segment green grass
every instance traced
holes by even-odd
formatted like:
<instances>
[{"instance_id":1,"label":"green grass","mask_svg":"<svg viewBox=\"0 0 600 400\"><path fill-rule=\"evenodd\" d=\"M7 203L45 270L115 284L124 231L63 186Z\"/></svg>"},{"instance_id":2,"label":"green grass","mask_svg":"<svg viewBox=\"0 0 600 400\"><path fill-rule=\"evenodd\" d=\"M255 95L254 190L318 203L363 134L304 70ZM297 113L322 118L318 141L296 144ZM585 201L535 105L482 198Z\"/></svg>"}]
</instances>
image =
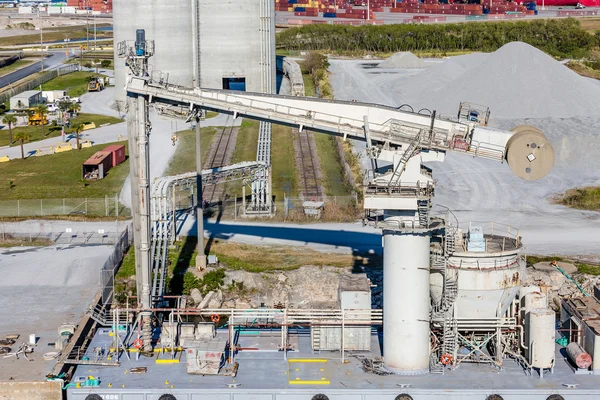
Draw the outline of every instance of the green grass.
<instances>
[{"instance_id":1,"label":"green grass","mask_svg":"<svg viewBox=\"0 0 600 400\"><path fill-rule=\"evenodd\" d=\"M196 153L195 130L185 130L177 133L179 143L176 151L170 162L165 175L175 175L197 170L196 169ZM205 128L201 128L201 156L204 163L211 145L215 137L217 130L213 127L207 127Z\"/></svg>"},{"instance_id":2,"label":"green grass","mask_svg":"<svg viewBox=\"0 0 600 400\"><path fill-rule=\"evenodd\" d=\"M219 115L219 113L211 111L207 111L204 119L210 119L215 117Z\"/></svg>"},{"instance_id":3,"label":"green grass","mask_svg":"<svg viewBox=\"0 0 600 400\"><path fill-rule=\"evenodd\" d=\"M315 140L320 164L320 168L323 175L324 181L325 191L328 196L347 196L353 189L345 182L342 165L336 149L334 141L336 140L333 136L317 133L315 133ZM312 75L308 74L303 74L304 83L306 96L316 97L316 89Z\"/></svg>"},{"instance_id":4,"label":"green grass","mask_svg":"<svg viewBox=\"0 0 600 400\"><path fill-rule=\"evenodd\" d=\"M584 263L578 263L576 265L579 273L591 275L598 276L600 275L600 266L596 265L592 265Z\"/></svg>"},{"instance_id":5,"label":"green grass","mask_svg":"<svg viewBox=\"0 0 600 400\"><path fill-rule=\"evenodd\" d=\"M81 164L96 152L111 144L107 144L89 148L51 155L30 158L24 160L18 159L5 163L0 163L0 176L5 190L0 190L0 200L35 199L88 198L101 198L106 195L111 196L120 192L124 181L129 172L128 161L110 169L104 179L96 181L82 182ZM13 187L8 189L8 181L13 181ZM116 144L127 144L127 142L121 142Z\"/></svg>"},{"instance_id":6,"label":"green grass","mask_svg":"<svg viewBox=\"0 0 600 400\"><path fill-rule=\"evenodd\" d=\"M273 125L272 130L271 160L272 168L272 174L273 194L275 197L275 201L282 201L284 197L284 193L287 193L288 197L297 197L298 193L297 182L295 171L295 157L293 143L292 128L279 125Z\"/></svg>"},{"instance_id":7,"label":"green grass","mask_svg":"<svg viewBox=\"0 0 600 400\"><path fill-rule=\"evenodd\" d=\"M43 38L44 42L59 41L64 41L64 39L77 39L86 38L86 25L81 26L74 26L54 28L45 28L43 32ZM26 44L39 44L40 38L40 32L35 30L35 33L17 36L13 36L0 38L0 46L12 46ZM97 39L112 38L112 31L97 31ZM90 30L90 44L93 44L94 30L93 32L93 25ZM110 24L97 24L97 27L107 26ZM15 28L19 28L16 25Z\"/></svg>"},{"instance_id":8,"label":"green grass","mask_svg":"<svg viewBox=\"0 0 600 400\"><path fill-rule=\"evenodd\" d=\"M61 127L49 124L44 127L46 136L42 135L42 126L25 126L13 128L13 141L12 146L18 146L20 145L19 141L15 140L15 135L19 132L27 132L30 139L24 143L30 143L54 137L57 137L61 135ZM123 120L114 117L92 114L80 113L76 118L71 119L71 126L80 123L95 123L97 127L104 124L113 124L123 122ZM0 146L4 146L9 145L9 132L7 127L0 132Z\"/></svg>"},{"instance_id":9,"label":"green grass","mask_svg":"<svg viewBox=\"0 0 600 400\"><path fill-rule=\"evenodd\" d=\"M303 74L303 78L305 91L305 95L309 97L316 97L316 90L315 86L314 81L311 75Z\"/></svg>"},{"instance_id":10,"label":"green grass","mask_svg":"<svg viewBox=\"0 0 600 400\"><path fill-rule=\"evenodd\" d=\"M80 72L75 72L65 75L60 76L51 80L46 83L42 84L42 90L46 91L53 90L66 90L69 97L77 97L87 93L89 77L96 74L90 72L78 71ZM102 77L104 75L98 75Z\"/></svg>"},{"instance_id":11,"label":"green grass","mask_svg":"<svg viewBox=\"0 0 600 400\"><path fill-rule=\"evenodd\" d=\"M125 255L123 259L122 263L115 277L118 279L128 278L132 276L135 276L136 272L135 259L135 255L133 245Z\"/></svg>"},{"instance_id":12,"label":"green grass","mask_svg":"<svg viewBox=\"0 0 600 400\"><path fill-rule=\"evenodd\" d=\"M325 191L328 196L347 196L351 193L352 189L345 180L342 165L335 146L335 142L336 138L332 136L317 133L315 136L317 151L319 158L321 171L323 175L324 181Z\"/></svg>"},{"instance_id":13,"label":"green grass","mask_svg":"<svg viewBox=\"0 0 600 400\"><path fill-rule=\"evenodd\" d=\"M0 68L0 76L6 75L11 73L26 66L33 64L33 63L37 61L30 59L23 59L13 62L13 63Z\"/></svg>"},{"instance_id":14,"label":"green grass","mask_svg":"<svg viewBox=\"0 0 600 400\"><path fill-rule=\"evenodd\" d=\"M252 161L256 160L256 156L258 141L260 121L244 119L238 133L236 146L232 155L231 163L233 164L245 161ZM238 181L227 186L227 193L231 196L240 197L242 194L242 188Z\"/></svg>"},{"instance_id":15,"label":"green grass","mask_svg":"<svg viewBox=\"0 0 600 400\"><path fill-rule=\"evenodd\" d=\"M582 188L572 189L568 191L557 200L558 203L572 208L596 211L600 211L600 187L588 187Z\"/></svg>"}]
</instances>

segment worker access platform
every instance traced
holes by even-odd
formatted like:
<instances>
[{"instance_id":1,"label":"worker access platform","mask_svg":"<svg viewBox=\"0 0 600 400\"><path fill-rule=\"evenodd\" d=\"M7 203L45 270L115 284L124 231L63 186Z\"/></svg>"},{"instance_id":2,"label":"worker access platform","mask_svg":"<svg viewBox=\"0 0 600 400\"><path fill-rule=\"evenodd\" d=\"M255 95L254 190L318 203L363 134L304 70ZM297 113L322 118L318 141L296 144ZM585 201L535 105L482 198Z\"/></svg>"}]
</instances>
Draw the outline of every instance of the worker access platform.
<instances>
[{"instance_id":1,"label":"worker access platform","mask_svg":"<svg viewBox=\"0 0 600 400\"><path fill-rule=\"evenodd\" d=\"M169 322L163 321L161 330L158 323L153 332L153 353L144 355L123 320L113 327L99 328L73 372L70 386L66 390L68 400L91 400L104 399L127 400L197 400L201 399L228 400L324 400L410 400L459 399L476 400L497 399L516 400L526 399L575 400L600 398L600 377L593 374L574 374L562 346L556 345L556 363L552 373L546 372L541 380L539 373L529 371L513 359L506 358L501 366L479 363L478 355L443 374L395 375L380 368L382 341L379 310L371 310L372 326L352 326L358 315L346 315L340 310L295 310L296 314L280 309L253 309L249 310L206 310L202 317L192 319L200 322L183 322L171 334ZM349 334L342 335L350 348L357 347L357 340L351 338L360 330L368 332L368 351L333 351L315 350L315 337L304 323L286 324L283 320L311 314L321 315L339 330L338 322L347 316ZM237 317L239 325L231 326L226 322ZM216 314L230 316L213 323ZM238 317L246 314L243 324ZM329 335L339 342L340 336Z\"/></svg>"}]
</instances>

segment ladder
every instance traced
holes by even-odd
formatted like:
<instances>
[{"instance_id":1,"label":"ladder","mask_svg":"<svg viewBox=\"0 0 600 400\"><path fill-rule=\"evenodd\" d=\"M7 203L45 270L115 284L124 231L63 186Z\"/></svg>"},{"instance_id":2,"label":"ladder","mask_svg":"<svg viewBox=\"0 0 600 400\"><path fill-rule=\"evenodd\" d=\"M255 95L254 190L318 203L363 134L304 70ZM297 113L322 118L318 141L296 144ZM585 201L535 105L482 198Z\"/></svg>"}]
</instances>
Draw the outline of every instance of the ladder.
<instances>
[{"instance_id":1,"label":"ladder","mask_svg":"<svg viewBox=\"0 0 600 400\"><path fill-rule=\"evenodd\" d=\"M314 351L320 351L321 349L321 345L320 341L321 335L321 327L311 326L311 327L312 349Z\"/></svg>"},{"instance_id":2,"label":"ladder","mask_svg":"<svg viewBox=\"0 0 600 400\"><path fill-rule=\"evenodd\" d=\"M419 222L420 226L425 227L429 226L429 219L430 203L429 199L425 200L418 200L417 202L418 212Z\"/></svg>"},{"instance_id":3,"label":"ladder","mask_svg":"<svg viewBox=\"0 0 600 400\"><path fill-rule=\"evenodd\" d=\"M467 103L463 103L461 102L460 104L458 116L458 120L461 121L469 121L470 109L469 105Z\"/></svg>"},{"instance_id":4,"label":"ladder","mask_svg":"<svg viewBox=\"0 0 600 400\"><path fill-rule=\"evenodd\" d=\"M401 175L404 171L409 160L418 152L419 148L421 134L422 130L420 130L417 134L409 144L407 148L401 157L400 162L396 165L389 183L389 187L396 186L398 185Z\"/></svg>"}]
</instances>

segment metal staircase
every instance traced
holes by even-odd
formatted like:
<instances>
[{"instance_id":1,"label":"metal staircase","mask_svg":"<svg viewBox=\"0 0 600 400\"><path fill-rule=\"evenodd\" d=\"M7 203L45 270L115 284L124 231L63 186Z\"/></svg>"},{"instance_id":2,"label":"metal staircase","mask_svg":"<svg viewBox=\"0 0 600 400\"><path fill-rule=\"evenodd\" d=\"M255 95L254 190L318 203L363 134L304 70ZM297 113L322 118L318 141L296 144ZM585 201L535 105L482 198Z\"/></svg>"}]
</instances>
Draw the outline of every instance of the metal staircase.
<instances>
[{"instance_id":1,"label":"metal staircase","mask_svg":"<svg viewBox=\"0 0 600 400\"><path fill-rule=\"evenodd\" d=\"M100 325L105 327L112 326L115 322L115 316L113 311L110 307L110 305L98 305L90 310L90 317ZM119 312L118 318L119 324L130 324L132 321L131 315L127 312L119 309L118 314Z\"/></svg>"},{"instance_id":2,"label":"metal staircase","mask_svg":"<svg viewBox=\"0 0 600 400\"><path fill-rule=\"evenodd\" d=\"M431 207L430 204L430 200L428 199L426 200L418 200L417 202L419 222L420 226L425 227L429 226L429 212Z\"/></svg>"},{"instance_id":3,"label":"metal staircase","mask_svg":"<svg viewBox=\"0 0 600 400\"><path fill-rule=\"evenodd\" d=\"M457 273L448 269L448 258L454 253L456 244L456 229L447 223L445 230L443 241L443 246L433 251L432 256L432 269L438 270L442 272L444 279L444 286L442 298L439 304L432 307L431 320L441 322L442 327L441 344L432 354L430 358L430 373L444 373L445 367L441 360L443 356L450 355L452 363L455 359L457 344L457 323L452 314L453 307L458 293L458 278Z\"/></svg>"},{"instance_id":4,"label":"metal staircase","mask_svg":"<svg viewBox=\"0 0 600 400\"><path fill-rule=\"evenodd\" d=\"M398 164L396 165L389 183L389 187L397 186L400 181L401 174L403 173L409 160L418 152L421 138L421 134L422 130L419 130L417 134L413 138L406 150L402 155L400 160Z\"/></svg>"},{"instance_id":5,"label":"metal staircase","mask_svg":"<svg viewBox=\"0 0 600 400\"><path fill-rule=\"evenodd\" d=\"M321 328L316 326L311 326L311 334L312 350L315 351L320 351L321 347L321 341L320 343L321 333Z\"/></svg>"}]
</instances>

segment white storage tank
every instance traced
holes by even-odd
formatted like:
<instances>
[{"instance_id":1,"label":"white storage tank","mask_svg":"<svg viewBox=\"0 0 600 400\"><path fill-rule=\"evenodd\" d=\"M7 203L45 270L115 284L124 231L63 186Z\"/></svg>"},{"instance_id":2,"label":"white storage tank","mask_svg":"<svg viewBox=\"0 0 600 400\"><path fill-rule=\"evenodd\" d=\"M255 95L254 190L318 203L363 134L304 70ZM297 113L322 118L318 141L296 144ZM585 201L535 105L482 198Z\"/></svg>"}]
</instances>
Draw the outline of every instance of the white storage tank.
<instances>
[{"instance_id":1,"label":"white storage tank","mask_svg":"<svg viewBox=\"0 0 600 400\"><path fill-rule=\"evenodd\" d=\"M555 313L549 309L533 309L529 311L528 326L528 358L530 363L533 368L546 369L552 368L555 360Z\"/></svg>"},{"instance_id":2,"label":"white storage tank","mask_svg":"<svg viewBox=\"0 0 600 400\"><path fill-rule=\"evenodd\" d=\"M125 101L125 81L128 69L125 65L125 60L117 57L117 44L123 40L134 41L136 29L145 29L147 40L155 40L155 54L150 60L151 69L169 74L169 82L175 84L189 86L193 85L194 33L192 15L192 0L172 0L168 1L150 0L122 0L114 2L113 11L115 54L115 72L116 100Z\"/></svg>"},{"instance_id":3,"label":"white storage tank","mask_svg":"<svg viewBox=\"0 0 600 400\"><path fill-rule=\"evenodd\" d=\"M470 236L461 233L461 237L456 237L457 247L452 255L448 259L447 265L452 275L458 277L458 292L455 302L456 314L458 318L493 318L503 316L508 310L524 283L526 264L524 258L521 254L522 246L518 234L513 236L507 236L507 232L517 232L515 228L507 229L496 224L495 230L484 225L478 232L483 232L483 240L480 233L477 237L477 244L485 244L475 246L471 244ZM443 280L439 274L432 274L430 278L431 290L431 296L434 302L441 298ZM503 236L498 234L499 231L503 232ZM468 251L476 247L476 251Z\"/></svg>"},{"instance_id":4,"label":"white storage tank","mask_svg":"<svg viewBox=\"0 0 600 400\"><path fill-rule=\"evenodd\" d=\"M543 309L547 308L547 296L540 292L531 292L526 295L522 302L521 315L522 320L526 319L529 312L534 309Z\"/></svg>"}]
</instances>

